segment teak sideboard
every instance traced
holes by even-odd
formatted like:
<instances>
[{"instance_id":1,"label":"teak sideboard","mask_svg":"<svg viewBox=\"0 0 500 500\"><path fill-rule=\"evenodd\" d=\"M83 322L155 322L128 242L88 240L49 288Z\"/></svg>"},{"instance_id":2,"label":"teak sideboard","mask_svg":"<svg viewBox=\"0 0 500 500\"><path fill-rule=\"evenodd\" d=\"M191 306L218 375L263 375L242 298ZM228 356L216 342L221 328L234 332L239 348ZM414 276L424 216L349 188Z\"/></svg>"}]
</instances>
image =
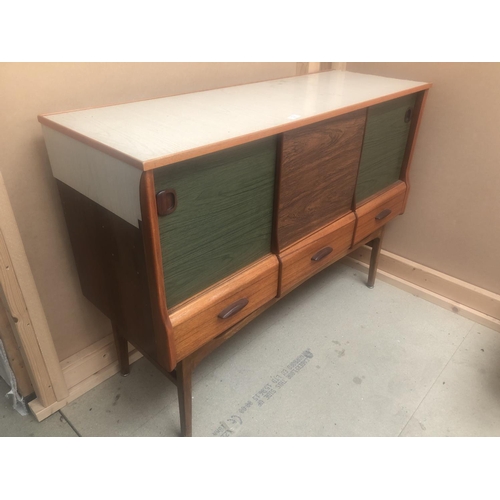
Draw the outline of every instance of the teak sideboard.
<instances>
[{"instance_id":1,"label":"teak sideboard","mask_svg":"<svg viewBox=\"0 0 500 500\"><path fill-rule=\"evenodd\" d=\"M122 374L129 374L128 341L177 385L182 435L192 435L192 410L191 383L193 368L207 355L264 310L313 275L367 242L373 246L368 285L373 286L384 225L405 210L409 189L409 168L424 104L430 84L337 71L319 73L143 101L39 116L53 173L56 178L83 294L111 320Z\"/></svg>"}]
</instances>

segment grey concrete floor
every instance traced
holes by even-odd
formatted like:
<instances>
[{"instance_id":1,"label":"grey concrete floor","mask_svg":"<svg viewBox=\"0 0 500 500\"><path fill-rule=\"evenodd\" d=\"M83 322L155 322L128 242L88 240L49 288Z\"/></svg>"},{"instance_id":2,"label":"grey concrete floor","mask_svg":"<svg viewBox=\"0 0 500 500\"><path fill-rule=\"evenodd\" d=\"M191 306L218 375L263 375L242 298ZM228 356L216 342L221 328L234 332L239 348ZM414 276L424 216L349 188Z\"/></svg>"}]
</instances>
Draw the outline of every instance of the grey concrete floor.
<instances>
[{"instance_id":1,"label":"grey concrete floor","mask_svg":"<svg viewBox=\"0 0 500 500\"><path fill-rule=\"evenodd\" d=\"M339 262L308 281L259 317L202 362L195 372L193 392L193 436L500 436L500 334L380 281L370 290L364 286L366 276ZM176 388L148 362L142 359L134 363L129 377L114 376L41 423L37 423L32 416L22 417L11 408L7 399L0 397L0 436L176 436L180 433ZM0 395L8 392L5 384L0 386Z\"/></svg>"}]
</instances>

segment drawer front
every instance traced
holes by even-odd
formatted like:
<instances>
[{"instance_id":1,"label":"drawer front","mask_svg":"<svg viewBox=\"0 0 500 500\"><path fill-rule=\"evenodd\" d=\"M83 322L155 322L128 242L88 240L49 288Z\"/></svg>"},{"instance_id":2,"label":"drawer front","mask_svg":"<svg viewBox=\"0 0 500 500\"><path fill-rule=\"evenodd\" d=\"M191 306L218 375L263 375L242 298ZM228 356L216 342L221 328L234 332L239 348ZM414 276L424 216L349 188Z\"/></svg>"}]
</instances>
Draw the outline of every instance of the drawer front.
<instances>
[{"instance_id":1,"label":"drawer front","mask_svg":"<svg viewBox=\"0 0 500 500\"><path fill-rule=\"evenodd\" d=\"M278 285L279 263L277 257L273 255L269 255L258 261L173 309L169 315L173 328L178 360L182 359L225 331L229 328L272 299L277 295Z\"/></svg>"},{"instance_id":2,"label":"drawer front","mask_svg":"<svg viewBox=\"0 0 500 500\"><path fill-rule=\"evenodd\" d=\"M393 187L382 193L366 203L356 210L358 221L354 241L355 244L362 240L381 227L396 216L402 213L404 206L404 201L406 190L406 184L399 180Z\"/></svg>"},{"instance_id":3,"label":"drawer front","mask_svg":"<svg viewBox=\"0 0 500 500\"><path fill-rule=\"evenodd\" d=\"M280 256L282 265L280 293L284 294L311 276L346 254L351 246L353 238L356 219L354 213L350 214L323 228L315 233L286 249Z\"/></svg>"},{"instance_id":4,"label":"drawer front","mask_svg":"<svg viewBox=\"0 0 500 500\"><path fill-rule=\"evenodd\" d=\"M356 189L356 203L358 204L367 198L389 186L400 179L401 169L411 123L411 117L417 96L414 94L373 106L368 109L366 128Z\"/></svg>"},{"instance_id":5,"label":"drawer front","mask_svg":"<svg viewBox=\"0 0 500 500\"><path fill-rule=\"evenodd\" d=\"M271 252L271 240L276 152L276 139L273 137L236 147L155 170L155 189L157 193L162 190L175 190L177 206L171 214L159 217L159 226L167 303L170 308L191 297Z\"/></svg>"},{"instance_id":6,"label":"drawer front","mask_svg":"<svg viewBox=\"0 0 500 500\"><path fill-rule=\"evenodd\" d=\"M364 109L346 115L288 132L283 135L278 216L277 220L278 244L280 251L316 230L346 214L352 209L352 203L361 151L366 113Z\"/></svg>"}]
</instances>

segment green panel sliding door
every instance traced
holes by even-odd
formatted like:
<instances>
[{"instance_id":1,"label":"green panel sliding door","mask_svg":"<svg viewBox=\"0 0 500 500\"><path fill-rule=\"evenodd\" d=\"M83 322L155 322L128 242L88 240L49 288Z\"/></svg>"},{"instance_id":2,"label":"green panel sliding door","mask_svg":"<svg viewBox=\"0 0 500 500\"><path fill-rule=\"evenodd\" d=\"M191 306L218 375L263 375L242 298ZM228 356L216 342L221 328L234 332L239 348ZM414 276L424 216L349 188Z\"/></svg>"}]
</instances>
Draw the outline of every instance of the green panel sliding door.
<instances>
[{"instance_id":1,"label":"green panel sliding door","mask_svg":"<svg viewBox=\"0 0 500 500\"><path fill-rule=\"evenodd\" d=\"M409 115L413 109L417 95L413 94L387 102L376 105L369 108L357 183L356 194L356 204L360 202L395 182L399 179L411 122Z\"/></svg>"},{"instance_id":2,"label":"green panel sliding door","mask_svg":"<svg viewBox=\"0 0 500 500\"><path fill-rule=\"evenodd\" d=\"M177 198L177 208L173 213L159 218L160 233L167 303L170 308L271 252L271 240L276 151L276 138L273 137L232 148L155 170L155 192L165 189L175 189Z\"/></svg>"}]
</instances>

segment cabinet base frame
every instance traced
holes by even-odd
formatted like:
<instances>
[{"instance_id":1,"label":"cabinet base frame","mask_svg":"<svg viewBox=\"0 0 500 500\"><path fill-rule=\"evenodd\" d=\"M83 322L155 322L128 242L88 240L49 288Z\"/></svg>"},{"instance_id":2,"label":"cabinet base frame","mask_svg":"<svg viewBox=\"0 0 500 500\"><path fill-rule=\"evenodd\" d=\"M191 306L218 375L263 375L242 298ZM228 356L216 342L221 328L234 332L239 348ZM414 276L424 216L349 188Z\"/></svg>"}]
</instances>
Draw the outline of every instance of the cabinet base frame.
<instances>
[{"instance_id":1,"label":"cabinet base frame","mask_svg":"<svg viewBox=\"0 0 500 500\"><path fill-rule=\"evenodd\" d=\"M175 370L168 372L161 368L157 363L152 360L153 364L177 386L180 419L181 437L192 437L192 378L193 372L197 365L207 356L246 325L292 290L290 288L286 293L268 302L226 331L177 363ZM369 273L368 286L372 289L375 281L379 255L381 248L381 242L384 228L382 227L354 246L350 248L335 261L336 262L361 246L371 243L373 247ZM114 337L116 349L122 375L128 374L129 368L128 352L123 346L123 338L119 334L117 328L114 328ZM298 283L293 288L298 287Z\"/></svg>"},{"instance_id":2,"label":"cabinet base frame","mask_svg":"<svg viewBox=\"0 0 500 500\"><path fill-rule=\"evenodd\" d=\"M385 282L494 330L500 332L500 295L482 289L381 249L378 265L377 279ZM40 422L117 373L119 369L113 338L111 334L60 363L69 391L68 397L45 408L38 399L31 401L28 405L35 418ZM364 246L355 246L349 250L350 255L343 258L341 262L367 274L369 270L371 251L366 242ZM238 330L230 329L191 355L195 368L201 360L232 336ZM236 325L239 329L275 303L278 299L274 299L242 321L243 323ZM129 356L131 364L143 356L129 344Z\"/></svg>"}]
</instances>

